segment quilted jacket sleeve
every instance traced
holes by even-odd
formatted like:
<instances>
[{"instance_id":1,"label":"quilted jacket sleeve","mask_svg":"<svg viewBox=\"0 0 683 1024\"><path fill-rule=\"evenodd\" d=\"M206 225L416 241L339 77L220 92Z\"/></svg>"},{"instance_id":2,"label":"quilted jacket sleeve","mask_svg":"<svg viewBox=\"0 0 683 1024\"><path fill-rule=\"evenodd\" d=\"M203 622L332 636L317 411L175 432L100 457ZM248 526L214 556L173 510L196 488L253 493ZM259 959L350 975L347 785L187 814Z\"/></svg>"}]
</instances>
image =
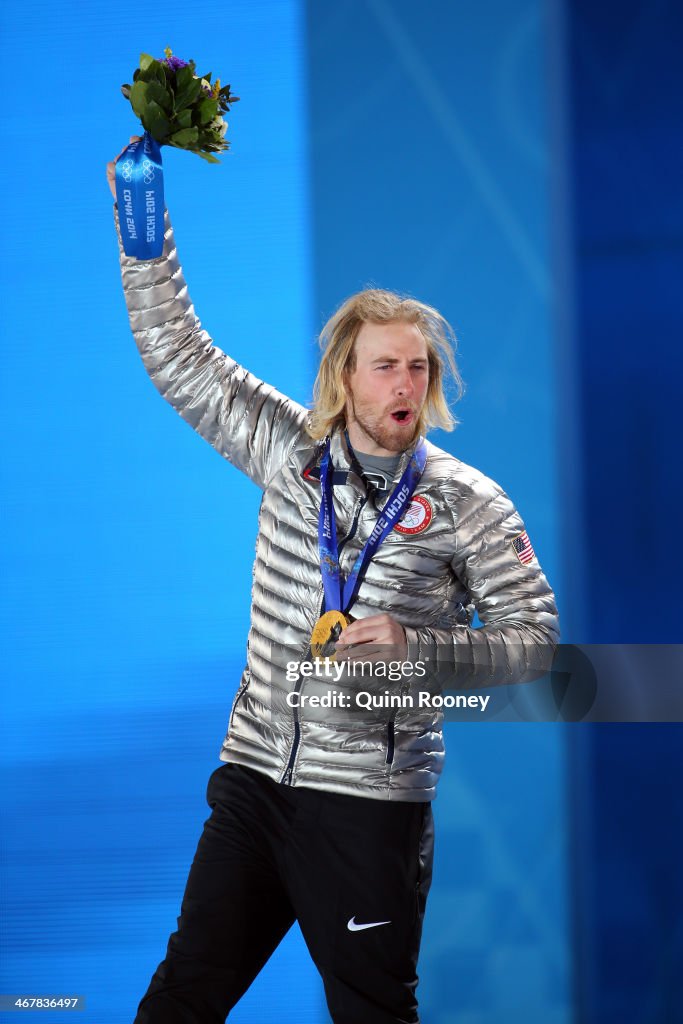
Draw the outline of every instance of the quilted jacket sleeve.
<instances>
[{"instance_id":1,"label":"quilted jacket sleeve","mask_svg":"<svg viewBox=\"0 0 683 1024\"><path fill-rule=\"evenodd\" d=\"M522 548L526 536L523 522L510 499L492 480L480 475L464 501L461 494L457 502L458 516L454 520L455 551L451 568L464 585L482 623L481 627L457 626L450 630L430 628L407 628L406 632L412 660L429 658L432 664L436 662L441 682L454 687L483 686L522 681L538 677L549 669L559 636L559 621L554 595L531 547L517 551L514 541Z\"/></svg>"},{"instance_id":2,"label":"quilted jacket sleeve","mask_svg":"<svg viewBox=\"0 0 683 1024\"><path fill-rule=\"evenodd\" d=\"M124 255L119 230L119 244L122 279L131 328L146 370L159 392L193 428L223 456L264 489L304 430L307 410L252 375L214 345L196 317L179 262L170 221L166 212L164 248L161 258L141 262ZM118 232L118 216L115 209L116 226Z\"/></svg>"}]
</instances>

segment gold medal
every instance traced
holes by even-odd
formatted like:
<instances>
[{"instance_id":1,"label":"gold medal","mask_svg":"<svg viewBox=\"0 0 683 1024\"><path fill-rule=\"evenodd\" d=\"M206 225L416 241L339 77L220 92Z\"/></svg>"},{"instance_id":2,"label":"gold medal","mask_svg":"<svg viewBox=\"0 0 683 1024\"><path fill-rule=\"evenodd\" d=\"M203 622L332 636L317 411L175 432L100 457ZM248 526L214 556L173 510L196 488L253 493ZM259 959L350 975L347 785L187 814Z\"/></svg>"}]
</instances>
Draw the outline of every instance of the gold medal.
<instances>
[{"instance_id":1,"label":"gold medal","mask_svg":"<svg viewBox=\"0 0 683 1024\"><path fill-rule=\"evenodd\" d=\"M327 657L334 658L336 642L340 634L351 620L338 610L332 610L323 614L316 623L312 631L310 644L312 657Z\"/></svg>"}]
</instances>

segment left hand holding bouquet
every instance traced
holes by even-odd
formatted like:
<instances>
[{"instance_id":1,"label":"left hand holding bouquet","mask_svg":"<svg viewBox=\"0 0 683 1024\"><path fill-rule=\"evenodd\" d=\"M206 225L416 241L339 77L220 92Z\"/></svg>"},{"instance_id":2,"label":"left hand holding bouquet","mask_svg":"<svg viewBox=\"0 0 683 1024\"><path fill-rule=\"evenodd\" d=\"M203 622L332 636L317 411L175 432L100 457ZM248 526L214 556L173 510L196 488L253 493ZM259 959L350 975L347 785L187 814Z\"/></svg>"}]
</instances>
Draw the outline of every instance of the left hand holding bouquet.
<instances>
[{"instance_id":1,"label":"left hand holding bouquet","mask_svg":"<svg viewBox=\"0 0 683 1024\"><path fill-rule=\"evenodd\" d=\"M223 116L239 98L230 94L230 85L221 87L219 78L212 86L211 75L197 76L195 62L178 59L167 48L164 60L156 60L148 54L141 55L139 68L134 72L132 85L122 85L122 91L141 120L145 133L142 138L133 137L130 144L108 168L109 181L114 176L124 250L127 255L142 259L151 259L160 256L163 248L163 176L159 146L168 145L195 153L212 164L219 162L215 154L225 151L230 147L225 135L228 126Z\"/></svg>"}]
</instances>

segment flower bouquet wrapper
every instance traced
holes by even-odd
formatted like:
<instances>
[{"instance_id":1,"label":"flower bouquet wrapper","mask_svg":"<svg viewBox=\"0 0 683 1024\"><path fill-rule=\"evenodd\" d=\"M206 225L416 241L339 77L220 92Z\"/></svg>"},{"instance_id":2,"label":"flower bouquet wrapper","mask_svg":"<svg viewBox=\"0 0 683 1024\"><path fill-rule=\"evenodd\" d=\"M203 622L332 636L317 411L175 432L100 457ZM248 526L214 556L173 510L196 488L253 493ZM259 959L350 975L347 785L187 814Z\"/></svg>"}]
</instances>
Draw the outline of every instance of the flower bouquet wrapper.
<instances>
[{"instance_id":1,"label":"flower bouquet wrapper","mask_svg":"<svg viewBox=\"0 0 683 1024\"><path fill-rule=\"evenodd\" d=\"M195 61L183 61L166 48L164 59L158 60L148 54L142 54L131 85L122 85L121 91L143 124L144 137L128 146L116 163L115 183L124 254L139 260L157 259L162 254L164 237L164 197L161 146L168 145L195 153L210 163L218 163L217 154L230 148L225 135L228 126L223 116L239 98L231 94L229 85L221 87L220 78L211 84L211 73L201 76L197 75Z\"/></svg>"},{"instance_id":2,"label":"flower bouquet wrapper","mask_svg":"<svg viewBox=\"0 0 683 1024\"><path fill-rule=\"evenodd\" d=\"M163 173L160 146L148 131L143 138L129 145L116 164L116 189L119 220L124 251L126 255L141 260L148 260L162 256L164 233L164 202Z\"/></svg>"}]
</instances>

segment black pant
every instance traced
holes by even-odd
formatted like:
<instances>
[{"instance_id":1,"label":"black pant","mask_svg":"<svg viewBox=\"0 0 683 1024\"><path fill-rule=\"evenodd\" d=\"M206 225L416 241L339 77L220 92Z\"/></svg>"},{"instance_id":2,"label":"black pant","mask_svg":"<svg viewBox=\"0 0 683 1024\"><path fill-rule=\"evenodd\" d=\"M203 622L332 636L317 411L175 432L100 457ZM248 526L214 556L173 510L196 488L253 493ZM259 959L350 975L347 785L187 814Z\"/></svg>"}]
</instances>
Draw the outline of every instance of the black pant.
<instances>
[{"instance_id":1,"label":"black pant","mask_svg":"<svg viewBox=\"0 0 683 1024\"><path fill-rule=\"evenodd\" d=\"M188 879L177 930L170 937L165 960L159 966L139 1007L136 1024L222 1024L296 919L324 983L328 1006L335 1024L414 1024L417 1020L416 969L424 911L431 878L433 845L432 807L427 803L390 802L279 785L260 773L228 763L218 768L209 779L206 799L213 811L204 827ZM296 1005L296 992L282 992L282 1005Z\"/></svg>"}]
</instances>

